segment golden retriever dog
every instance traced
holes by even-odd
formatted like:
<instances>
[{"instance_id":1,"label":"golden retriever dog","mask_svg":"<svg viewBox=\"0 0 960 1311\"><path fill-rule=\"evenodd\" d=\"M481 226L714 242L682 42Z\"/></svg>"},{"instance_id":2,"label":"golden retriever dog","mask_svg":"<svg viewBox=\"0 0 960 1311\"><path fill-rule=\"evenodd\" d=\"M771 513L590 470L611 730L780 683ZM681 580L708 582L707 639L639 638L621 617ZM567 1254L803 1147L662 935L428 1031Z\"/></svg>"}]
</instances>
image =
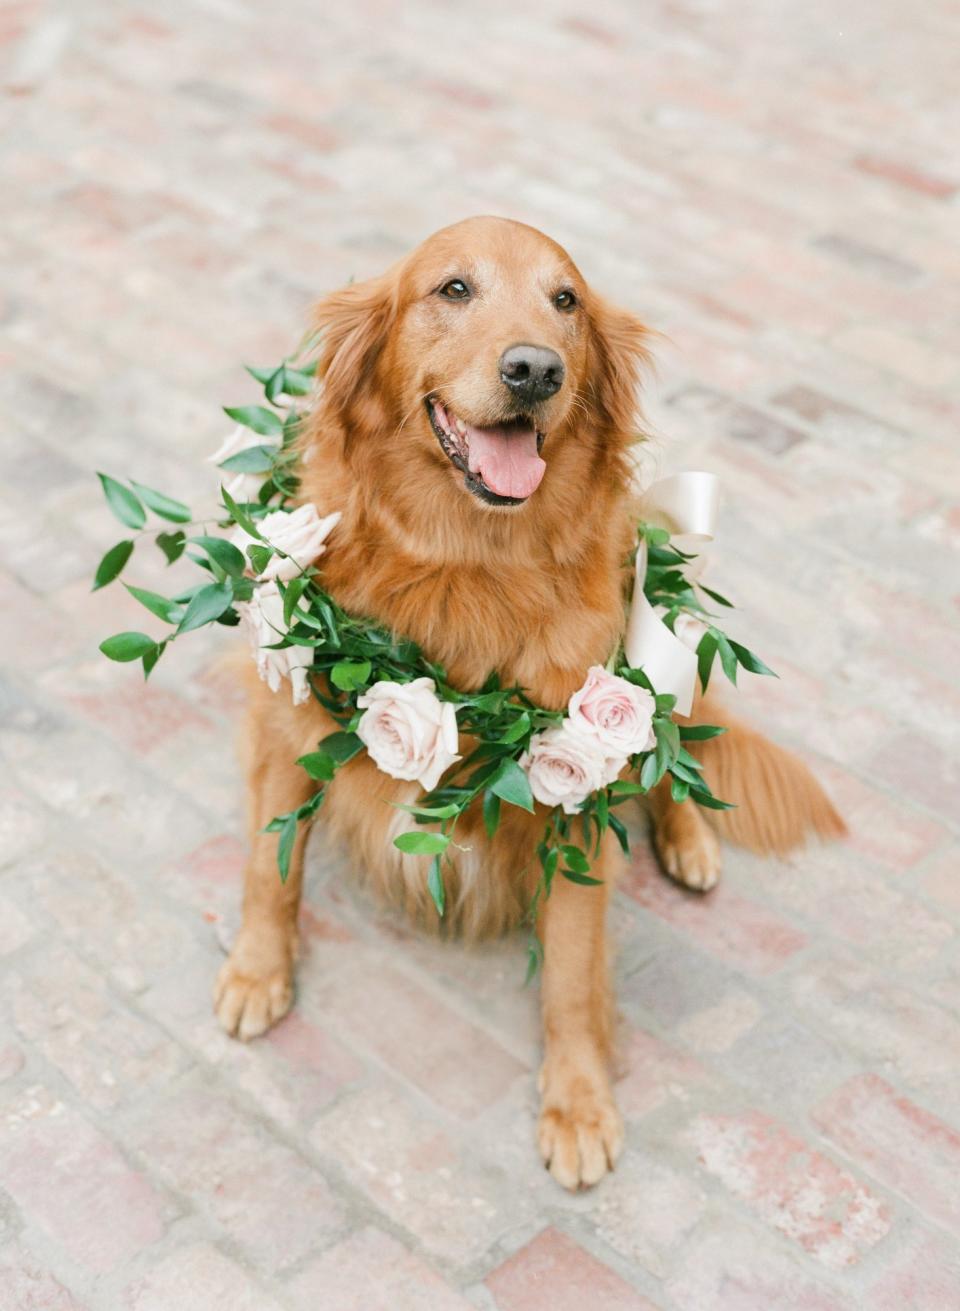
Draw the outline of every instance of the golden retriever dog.
<instances>
[{"instance_id":1,"label":"golden retriever dog","mask_svg":"<svg viewBox=\"0 0 960 1311\"><path fill-rule=\"evenodd\" d=\"M477 689L493 670L546 707L563 708L593 664L604 664L623 633L627 555L637 532L627 448L638 437L638 378L647 358L648 332L637 319L594 293L562 247L527 225L494 218L474 218L439 231L383 276L336 291L319 305L321 393L305 427L301 497L324 513L343 513L323 562L323 584L345 608L415 640L460 689ZM541 988L544 1040L538 1144L543 1159L558 1182L570 1189L597 1183L616 1161L624 1139L610 1074L613 1010L608 970L606 915L620 857L609 833L593 869L603 886L581 886L558 877L536 917L544 952ZM295 761L337 727L316 702L297 707L253 680L247 740L251 855L246 871L242 928L215 985L215 1011L228 1033L250 1040L280 1019L292 1005L304 838L298 838L286 884L277 875L276 835L262 832L269 819L306 801L314 785ZM718 831L759 851L784 852L811 832L835 836L843 824L803 764L736 724L727 735L694 746L716 793L741 805L726 815L674 803L663 785L649 799L656 848L669 875L691 887L710 888L719 872ZM426 887L426 861L397 851L392 840L411 820L388 802L411 803L421 789L383 774L363 753L338 772L320 815L376 891L428 926L438 921ZM499 832L489 841L479 815L463 817L453 868L447 871L447 924L473 939L502 933L523 920L540 873L534 847L543 833L545 809L532 814L506 806ZM731 723L715 706L700 706L701 721Z\"/></svg>"}]
</instances>

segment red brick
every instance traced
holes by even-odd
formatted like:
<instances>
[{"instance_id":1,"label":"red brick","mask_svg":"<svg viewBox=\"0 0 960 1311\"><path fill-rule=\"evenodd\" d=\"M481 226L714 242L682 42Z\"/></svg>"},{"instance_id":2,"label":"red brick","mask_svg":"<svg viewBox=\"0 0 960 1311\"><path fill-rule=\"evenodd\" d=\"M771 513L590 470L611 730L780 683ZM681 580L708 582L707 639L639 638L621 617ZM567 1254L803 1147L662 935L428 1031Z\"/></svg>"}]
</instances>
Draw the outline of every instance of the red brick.
<instances>
[{"instance_id":1,"label":"red brick","mask_svg":"<svg viewBox=\"0 0 960 1311\"><path fill-rule=\"evenodd\" d=\"M485 1278L484 1282L492 1294L497 1311L540 1311L548 1306L551 1311L581 1311L588 1306L591 1311L656 1311L654 1304L631 1288L620 1276L596 1259L567 1235L551 1227L544 1230L534 1239Z\"/></svg>"},{"instance_id":2,"label":"red brick","mask_svg":"<svg viewBox=\"0 0 960 1311\"><path fill-rule=\"evenodd\" d=\"M3 981L3 998L19 1037L61 1071L88 1105L110 1111L125 1101L144 1096L165 1087L188 1064L184 1053L166 1034L131 1011L112 992L101 978L62 947L35 955Z\"/></svg>"},{"instance_id":3,"label":"red brick","mask_svg":"<svg viewBox=\"0 0 960 1311\"><path fill-rule=\"evenodd\" d=\"M893 1089L886 1081L871 1073L853 1077L817 1107L812 1116L829 1139L845 1151L863 1169L913 1203L921 1211L960 1236L960 1132Z\"/></svg>"},{"instance_id":4,"label":"red brick","mask_svg":"<svg viewBox=\"0 0 960 1311\"><path fill-rule=\"evenodd\" d=\"M956 184L918 168L915 164L871 154L860 154L854 161L856 167L863 172L880 177L908 190L938 199L947 199L954 195L958 188Z\"/></svg>"},{"instance_id":5,"label":"red brick","mask_svg":"<svg viewBox=\"0 0 960 1311\"><path fill-rule=\"evenodd\" d=\"M129 1167L114 1145L96 1129L41 1088L31 1088L4 1109L5 1132L0 1138L0 1176L3 1186L32 1223L80 1266L96 1275L111 1271L160 1239L165 1228L161 1200L143 1174Z\"/></svg>"},{"instance_id":6,"label":"red brick","mask_svg":"<svg viewBox=\"0 0 960 1311\"><path fill-rule=\"evenodd\" d=\"M889 1266L867 1291L866 1302L870 1311L939 1311L945 1311L956 1303L960 1286L960 1251L940 1235L934 1236L927 1232L911 1233L904 1250L896 1255Z\"/></svg>"},{"instance_id":7,"label":"red brick","mask_svg":"<svg viewBox=\"0 0 960 1311\"><path fill-rule=\"evenodd\" d=\"M954 843L918 877L918 884L925 894L955 913L960 915L960 849Z\"/></svg>"},{"instance_id":8,"label":"red brick","mask_svg":"<svg viewBox=\"0 0 960 1311\"><path fill-rule=\"evenodd\" d=\"M388 1066L410 1080L430 1098L454 1114L471 1119L503 1095L526 1068L494 1040L418 984L388 964L373 960L335 972L312 1003L321 1005L330 1022L354 1042L363 1044Z\"/></svg>"},{"instance_id":9,"label":"red brick","mask_svg":"<svg viewBox=\"0 0 960 1311\"><path fill-rule=\"evenodd\" d=\"M325 1160L331 1160L379 1211L416 1238L421 1249L459 1267L480 1259L503 1234L532 1223L535 1212L533 1189L516 1187L517 1172L506 1173L500 1164L500 1141L492 1152L480 1124L459 1135L448 1132L419 1104L415 1105L383 1078L368 1088L343 1097L317 1122L309 1140ZM536 1181L550 1183L535 1152L532 1121L525 1134L527 1148L523 1156Z\"/></svg>"},{"instance_id":10,"label":"red brick","mask_svg":"<svg viewBox=\"0 0 960 1311\"><path fill-rule=\"evenodd\" d=\"M231 1311L280 1311L279 1303L267 1297L239 1265L208 1243L198 1243L185 1248L177 1248L128 1288L123 1306L126 1311L203 1311L219 1306Z\"/></svg>"},{"instance_id":11,"label":"red brick","mask_svg":"<svg viewBox=\"0 0 960 1311\"><path fill-rule=\"evenodd\" d=\"M623 1113L630 1118L642 1118L670 1100L685 1101L698 1093L709 1075L698 1061L644 1030L635 1027L620 1044L620 1067L624 1072L617 1085L618 1100Z\"/></svg>"},{"instance_id":12,"label":"red brick","mask_svg":"<svg viewBox=\"0 0 960 1311\"><path fill-rule=\"evenodd\" d=\"M127 1136L137 1151L168 1184L189 1197L193 1206L210 1217L261 1269L271 1272L291 1267L326 1236L330 1237L340 1223L340 1211L323 1176L290 1149L277 1141L209 1085L198 1084L166 1098L162 1117L150 1114L146 1123L134 1126Z\"/></svg>"},{"instance_id":13,"label":"red brick","mask_svg":"<svg viewBox=\"0 0 960 1311\"><path fill-rule=\"evenodd\" d=\"M829 1267L839 1268L855 1264L886 1235L890 1226L888 1206L834 1162L759 1111L736 1116L698 1116L685 1135L697 1150L700 1163L767 1223Z\"/></svg>"},{"instance_id":14,"label":"red brick","mask_svg":"<svg viewBox=\"0 0 960 1311\"><path fill-rule=\"evenodd\" d=\"M5 1246L0 1253L0 1306L11 1311L86 1311L71 1294L50 1272L44 1269L44 1264L25 1248L14 1242Z\"/></svg>"},{"instance_id":15,"label":"red brick","mask_svg":"<svg viewBox=\"0 0 960 1311\"><path fill-rule=\"evenodd\" d=\"M899 1080L946 1105L952 1114L960 1115L960 1094L957 1086L955 1053L960 1047L960 1023L953 1014L896 983L886 971L837 955L828 955L804 964L795 974L792 983L793 1003L807 1023L814 1023L864 1067L877 1067L895 1072Z\"/></svg>"},{"instance_id":16,"label":"red brick","mask_svg":"<svg viewBox=\"0 0 960 1311\"><path fill-rule=\"evenodd\" d=\"M65 700L74 710L136 754L149 758L156 750L173 739L184 738L214 732L214 727L211 721L200 714L182 697L157 683L149 684L128 679L119 683L113 673L113 685L100 691L83 689L82 681L72 679Z\"/></svg>"},{"instance_id":17,"label":"red brick","mask_svg":"<svg viewBox=\"0 0 960 1311\"><path fill-rule=\"evenodd\" d=\"M687 1248L676 1272L667 1284L667 1290L678 1311L868 1311L855 1297L849 1298L826 1285L799 1263L788 1258L776 1243L765 1241L753 1232L728 1220L714 1223L700 1239Z\"/></svg>"},{"instance_id":18,"label":"red brick","mask_svg":"<svg viewBox=\"0 0 960 1311\"><path fill-rule=\"evenodd\" d=\"M624 890L642 906L666 921L678 932L691 938L704 950L750 974L767 975L781 968L789 958L806 945L805 935L788 922L736 893L722 882L709 896L682 890L664 878L648 859L640 857L623 882Z\"/></svg>"},{"instance_id":19,"label":"red brick","mask_svg":"<svg viewBox=\"0 0 960 1311\"><path fill-rule=\"evenodd\" d=\"M287 1286L287 1294L295 1311L318 1311L322 1308L337 1311L469 1311L473 1304L452 1289L439 1275L390 1236L377 1229L362 1228L309 1263Z\"/></svg>"}]
</instances>

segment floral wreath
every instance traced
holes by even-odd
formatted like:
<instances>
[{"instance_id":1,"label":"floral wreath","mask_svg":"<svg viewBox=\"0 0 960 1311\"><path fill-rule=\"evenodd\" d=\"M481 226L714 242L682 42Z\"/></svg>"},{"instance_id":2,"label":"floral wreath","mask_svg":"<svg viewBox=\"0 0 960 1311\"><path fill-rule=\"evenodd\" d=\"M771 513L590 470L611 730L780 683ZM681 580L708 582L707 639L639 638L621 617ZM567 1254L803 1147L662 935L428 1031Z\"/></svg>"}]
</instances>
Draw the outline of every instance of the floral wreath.
<instances>
[{"instance_id":1,"label":"floral wreath","mask_svg":"<svg viewBox=\"0 0 960 1311\"><path fill-rule=\"evenodd\" d=\"M395 778L419 782L425 792L414 805L402 805L417 826L393 839L400 852L428 857L427 884L439 915L445 913L443 863L460 818L478 800L488 836L497 832L503 803L532 812L536 801L549 808L537 849L541 870L530 916L558 873L578 884L598 884L589 872L608 827L629 853L628 829L614 812L629 796L646 793L669 774L672 799L724 811L730 805L711 794L699 763L683 744L720 735L720 726L677 724L674 714L689 715L697 681L705 691L716 656L729 680L735 684L738 666L759 674L773 673L756 655L721 632L701 599L701 593L725 608L732 603L699 581L702 547L712 536L717 487L709 474L684 473L655 484L643 500L634 559L636 582L624 638L605 666L593 666L563 712L539 707L520 687L502 687L495 671L478 691L464 692L448 684L444 667L427 659L416 643L342 609L325 589L316 562L335 543L339 511L322 518L312 504L296 505L298 456L296 442L315 390L315 365L288 358L276 369L247 369L263 386L266 404L224 409L237 426L210 459L222 472L221 507L204 523L185 504L138 483L98 474L109 507L123 524L145 537L148 511L173 526L152 533L169 566L185 555L205 573L197 584L168 597L125 583L128 592L171 630L158 640L140 632L119 632L99 648L112 661L140 661L147 678L172 641L212 623L246 628L260 675L276 693L288 680L295 705L314 697L340 726L297 762L318 785L307 803L272 820L266 831L277 832L279 876L285 881L299 824L314 817L337 770L364 749L380 770ZM134 553L135 539L125 538L106 552L95 573L94 590L117 579ZM465 759L456 753L461 733L477 743ZM211 520L229 536L207 531Z\"/></svg>"}]
</instances>

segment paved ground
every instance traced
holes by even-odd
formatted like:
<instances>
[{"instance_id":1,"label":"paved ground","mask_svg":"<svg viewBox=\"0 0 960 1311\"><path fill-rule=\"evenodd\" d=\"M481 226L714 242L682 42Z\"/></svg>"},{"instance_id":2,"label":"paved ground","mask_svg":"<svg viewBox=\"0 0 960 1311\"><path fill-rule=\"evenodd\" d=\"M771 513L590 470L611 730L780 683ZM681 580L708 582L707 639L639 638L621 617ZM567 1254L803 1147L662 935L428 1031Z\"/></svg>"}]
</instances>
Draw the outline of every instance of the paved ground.
<instances>
[{"instance_id":1,"label":"paved ground","mask_svg":"<svg viewBox=\"0 0 960 1311\"><path fill-rule=\"evenodd\" d=\"M7 480L0 526L3 782L0 893L0 1306L48 1311L307 1311L637 1311L941 1311L960 1304L960 879L957 838L958 373L958 163L953 122L958 11L945 1L862 0L836 5L682 0L542 5L252 3L248 0L3 5L0 401ZM745 689L742 709L813 760L849 813L852 841L778 865L729 851L724 885L705 902L678 893L639 855L615 908L630 1143L620 1170L596 1192L569 1199L551 1184L533 1154L536 996L520 989L522 943L472 953L415 939L359 901L321 841L315 844L298 1010L268 1039L244 1049L216 1031L207 996L235 915L242 845L228 696L201 642L164 662L150 688L95 653L96 640L134 620L118 589L90 598L92 564L115 537L90 473L97 466L191 497L222 431L217 405L250 398L238 361L271 362L293 341L316 292L379 268L443 221L485 210L526 218L560 238L597 283L668 334L650 404L663 468L711 467L729 490L715 574L745 605L739 629L783 674Z\"/></svg>"}]
</instances>

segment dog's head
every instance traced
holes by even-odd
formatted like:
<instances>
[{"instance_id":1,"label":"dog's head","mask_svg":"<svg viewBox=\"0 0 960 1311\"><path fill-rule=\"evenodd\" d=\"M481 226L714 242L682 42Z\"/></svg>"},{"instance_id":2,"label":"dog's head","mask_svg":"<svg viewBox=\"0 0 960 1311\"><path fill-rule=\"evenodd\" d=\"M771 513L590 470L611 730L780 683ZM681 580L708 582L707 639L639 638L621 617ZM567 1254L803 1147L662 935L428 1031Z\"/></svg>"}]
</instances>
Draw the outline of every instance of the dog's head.
<instances>
[{"instance_id":1,"label":"dog's head","mask_svg":"<svg viewBox=\"0 0 960 1311\"><path fill-rule=\"evenodd\" d=\"M614 447L628 439L635 416L638 367L645 358L645 328L630 315L612 307L591 291L566 252L543 234L521 223L477 217L439 231L384 276L335 292L318 306L317 321L323 334L319 372L324 380L324 407L340 418L348 455L362 442L364 457L374 457L383 477L414 474L425 498L466 493L477 508L499 507L513 513L537 494L555 454L578 439L595 454L604 441Z\"/></svg>"}]
</instances>

